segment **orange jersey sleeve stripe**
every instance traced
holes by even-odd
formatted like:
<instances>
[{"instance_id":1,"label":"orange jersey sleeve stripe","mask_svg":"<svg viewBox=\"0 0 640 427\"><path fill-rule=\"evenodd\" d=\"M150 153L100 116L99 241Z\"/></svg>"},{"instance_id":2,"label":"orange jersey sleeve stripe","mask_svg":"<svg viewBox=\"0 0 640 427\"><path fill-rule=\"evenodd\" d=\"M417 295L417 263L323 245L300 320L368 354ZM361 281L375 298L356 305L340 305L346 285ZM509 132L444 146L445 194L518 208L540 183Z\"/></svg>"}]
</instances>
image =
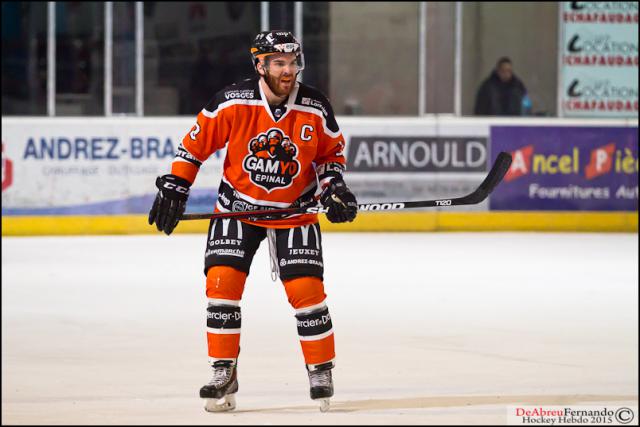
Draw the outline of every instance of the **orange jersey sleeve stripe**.
<instances>
[{"instance_id":1,"label":"orange jersey sleeve stripe","mask_svg":"<svg viewBox=\"0 0 640 427\"><path fill-rule=\"evenodd\" d=\"M176 160L172 164L171 173L175 175L185 179L192 183L194 182L198 172L199 168L191 163Z\"/></svg>"}]
</instances>

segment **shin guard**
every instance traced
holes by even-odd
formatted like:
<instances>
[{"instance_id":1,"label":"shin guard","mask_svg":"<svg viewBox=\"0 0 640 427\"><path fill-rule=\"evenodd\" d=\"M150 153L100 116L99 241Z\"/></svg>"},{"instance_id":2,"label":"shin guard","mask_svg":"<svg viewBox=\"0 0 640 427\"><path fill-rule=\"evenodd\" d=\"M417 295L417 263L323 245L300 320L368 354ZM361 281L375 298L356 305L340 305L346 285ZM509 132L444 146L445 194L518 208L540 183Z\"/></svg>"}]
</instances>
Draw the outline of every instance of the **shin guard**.
<instances>
[{"instance_id":1,"label":"shin guard","mask_svg":"<svg viewBox=\"0 0 640 427\"><path fill-rule=\"evenodd\" d=\"M207 331L208 353L211 365L218 360L230 360L236 363L239 350L241 323L241 314L240 303L247 274L228 266L214 266L207 271L207 295L208 299L207 316Z\"/></svg>"},{"instance_id":2,"label":"shin guard","mask_svg":"<svg viewBox=\"0 0 640 427\"><path fill-rule=\"evenodd\" d=\"M325 300L325 295L322 281L315 277L301 277L284 282L289 301L296 311L297 329L306 365L315 365L334 362L335 354L334 338L331 318Z\"/></svg>"}]
</instances>

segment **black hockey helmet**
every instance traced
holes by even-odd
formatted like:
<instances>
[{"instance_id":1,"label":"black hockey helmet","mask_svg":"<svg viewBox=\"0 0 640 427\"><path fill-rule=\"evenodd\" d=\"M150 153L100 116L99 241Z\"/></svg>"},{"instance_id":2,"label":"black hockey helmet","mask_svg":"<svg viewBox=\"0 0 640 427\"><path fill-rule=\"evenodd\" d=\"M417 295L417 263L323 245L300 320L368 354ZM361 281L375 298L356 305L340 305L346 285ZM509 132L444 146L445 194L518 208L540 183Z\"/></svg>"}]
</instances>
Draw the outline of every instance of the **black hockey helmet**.
<instances>
[{"instance_id":1,"label":"black hockey helmet","mask_svg":"<svg viewBox=\"0 0 640 427\"><path fill-rule=\"evenodd\" d=\"M255 37L250 50L255 68L261 56L270 54L281 53L295 53L299 72L304 68L304 58L301 45L291 32L280 30L262 31Z\"/></svg>"}]
</instances>

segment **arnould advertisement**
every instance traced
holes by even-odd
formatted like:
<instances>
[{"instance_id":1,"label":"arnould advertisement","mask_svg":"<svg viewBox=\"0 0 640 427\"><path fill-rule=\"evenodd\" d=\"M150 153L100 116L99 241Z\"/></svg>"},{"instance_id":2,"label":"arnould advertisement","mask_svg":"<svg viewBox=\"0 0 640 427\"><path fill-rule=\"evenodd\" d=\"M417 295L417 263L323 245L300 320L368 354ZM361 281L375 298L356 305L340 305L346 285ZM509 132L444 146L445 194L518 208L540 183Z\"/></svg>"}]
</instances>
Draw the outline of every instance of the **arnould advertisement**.
<instances>
[{"instance_id":1,"label":"arnould advertisement","mask_svg":"<svg viewBox=\"0 0 640 427\"><path fill-rule=\"evenodd\" d=\"M559 91L561 115L567 117L638 117L638 2L582 2L561 2L560 55L560 86Z\"/></svg>"},{"instance_id":2,"label":"arnould advertisement","mask_svg":"<svg viewBox=\"0 0 640 427\"><path fill-rule=\"evenodd\" d=\"M488 128L483 129L473 129L476 135L460 136L453 133L449 136L435 136L427 131L417 132L411 135L386 134L380 133L369 135L353 132L349 137L347 147L347 165L349 184L360 199L375 202L388 202L460 197L475 190L487 173L489 159ZM487 202L478 204L454 208L458 210L487 210ZM446 211L451 208L438 208Z\"/></svg>"}]
</instances>

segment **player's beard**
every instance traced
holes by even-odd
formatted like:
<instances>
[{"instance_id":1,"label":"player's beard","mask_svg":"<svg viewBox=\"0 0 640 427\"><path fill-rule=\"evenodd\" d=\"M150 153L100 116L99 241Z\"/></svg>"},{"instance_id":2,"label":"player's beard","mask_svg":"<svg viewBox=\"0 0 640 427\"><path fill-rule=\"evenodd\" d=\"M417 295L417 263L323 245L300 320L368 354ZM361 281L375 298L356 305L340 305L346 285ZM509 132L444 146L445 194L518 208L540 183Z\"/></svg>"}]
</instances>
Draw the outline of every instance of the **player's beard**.
<instances>
[{"instance_id":1,"label":"player's beard","mask_svg":"<svg viewBox=\"0 0 640 427\"><path fill-rule=\"evenodd\" d=\"M264 77L266 83L270 89L275 95L279 97L283 97L289 95L293 89L295 82L295 76L290 76L290 82L288 90L284 89L280 89L279 80L278 78L274 77L267 72Z\"/></svg>"}]
</instances>

